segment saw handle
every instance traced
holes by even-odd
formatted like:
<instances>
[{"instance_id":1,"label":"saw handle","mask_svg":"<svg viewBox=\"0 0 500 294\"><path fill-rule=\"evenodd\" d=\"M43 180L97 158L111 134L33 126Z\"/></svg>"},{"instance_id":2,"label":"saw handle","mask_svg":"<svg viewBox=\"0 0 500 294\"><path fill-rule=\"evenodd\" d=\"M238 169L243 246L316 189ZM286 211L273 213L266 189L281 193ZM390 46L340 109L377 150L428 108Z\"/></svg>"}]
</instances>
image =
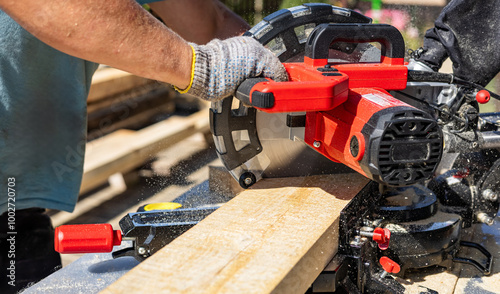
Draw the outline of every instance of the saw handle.
<instances>
[{"instance_id":1,"label":"saw handle","mask_svg":"<svg viewBox=\"0 0 500 294\"><path fill-rule=\"evenodd\" d=\"M333 109L347 100L349 91L349 77L333 68L318 70L302 63L283 63L288 75L288 81L278 82L265 78L251 78L244 80L236 90L235 97L241 101L247 106L253 107L265 112L272 113L295 112L327 111Z\"/></svg>"},{"instance_id":2,"label":"saw handle","mask_svg":"<svg viewBox=\"0 0 500 294\"><path fill-rule=\"evenodd\" d=\"M405 45L404 40L400 32L393 26L385 24L320 24L313 30L308 39L305 46L305 57L315 60L328 60L329 49L331 44L337 42L345 42L362 43L377 42L381 44L382 63L393 65L404 65Z\"/></svg>"},{"instance_id":3,"label":"saw handle","mask_svg":"<svg viewBox=\"0 0 500 294\"><path fill-rule=\"evenodd\" d=\"M65 253L69 254L78 253L95 253L112 252L113 246L120 245L122 240L122 235L120 230L114 230L110 224L89 224L87 225L66 225L60 226L55 229L55 250L60 253Z\"/></svg>"},{"instance_id":4,"label":"saw handle","mask_svg":"<svg viewBox=\"0 0 500 294\"><path fill-rule=\"evenodd\" d=\"M261 82L267 82L271 80L264 78L249 78L242 82L238 87L235 94L236 98L243 102L245 105L250 106L261 108L270 108L274 106L275 100L274 94L271 92L267 92L253 91L251 96L252 88L257 84Z\"/></svg>"}]
</instances>

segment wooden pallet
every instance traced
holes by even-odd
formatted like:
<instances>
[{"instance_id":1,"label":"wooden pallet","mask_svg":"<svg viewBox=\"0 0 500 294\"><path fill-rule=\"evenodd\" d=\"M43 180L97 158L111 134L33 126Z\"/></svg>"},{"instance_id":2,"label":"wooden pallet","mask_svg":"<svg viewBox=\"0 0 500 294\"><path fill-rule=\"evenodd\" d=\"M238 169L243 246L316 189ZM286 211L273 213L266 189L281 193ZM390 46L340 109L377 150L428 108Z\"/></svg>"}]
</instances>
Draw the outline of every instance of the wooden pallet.
<instances>
[{"instance_id":1,"label":"wooden pallet","mask_svg":"<svg viewBox=\"0 0 500 294\"><path fill-rule=\"evenodd\" d=\"M132 129L139 129L144 127L153 123L155 118L162 117L175 111L176 107L174 99L177 95L171 86L161 83L135 76L119 70L111 68L104 68L98 70L95 75L91 87L87 105L88 119L88 140L92 140L96 138L104 136L112 132L123 128Z\"/></svg>"},{"instance_id":2,"label":"wooden pallet","mask_svg":"<svg viewBox=\"0 0 500 294\"><path fill-rule=\"evenodd\" d=\"M95 140L87 144L84 167L84 173L80 193L84 193L107 182L112 175L119 173L125 173L139 166L154 157L157 152L197 132L209 132L207 109L203 109L195 114L185 117L174 116L166 120L137 131L118 128L125 127L123 120L113 126L117 131ZM161 88L151 85L154 81L133 75L123 71L112 68L102 68L94 75L88 99L88 109L92 114L109 109L120 114L124 105L116 105L136 98L130 91L137 89L137 94L147 97L129 103L136 105L147 98L148 93L142 93L150 90L158 92L167 98L173 98ZM162 110L172 110L176 107L168 103L161 106L156 103L153 109L147 110L132 117L134 122L141 121ZM122 93L131 93L123 96L116 96ZM97 114L97 119L104 119ZM157 94L152 94L155 100Z\"/></svg>"},{"instance_id":3,"label":"wooden pallet","mask_svg":"<svg viewBox=\"0 0 500 294\"><path fill-rule=\"evenodd\" d=\"M84 171L80 193L84 193L106 182L108 178L114 174L127 172L154 158L156 153L198 132L209 132L209 126L207 108L185 117L174 116L138 131L126 130L120 130L102 138L93 141L87 144L87 151L85 156Z\"/></svg>"},{"instance_id":4,"label":"wooden pallet","mask_svg":"<svg viewBox=\"0 0 500 294\"><path fill-rule=\"evenodd\" d=\"M114 95L154 82L152 80L136 76L120 70L112 68L101 68L93 75L92 84L87 100L88 104L96 103Z\"/></svg>"}]
</instances>

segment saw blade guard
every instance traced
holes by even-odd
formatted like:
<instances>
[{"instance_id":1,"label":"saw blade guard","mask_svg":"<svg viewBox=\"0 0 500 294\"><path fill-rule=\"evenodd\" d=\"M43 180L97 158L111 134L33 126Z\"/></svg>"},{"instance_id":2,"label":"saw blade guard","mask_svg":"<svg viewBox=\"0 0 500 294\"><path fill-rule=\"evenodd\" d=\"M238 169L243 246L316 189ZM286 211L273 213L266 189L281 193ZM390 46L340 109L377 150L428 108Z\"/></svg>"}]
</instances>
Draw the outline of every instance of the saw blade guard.
<instances>
[{"instance_id":1,"label":"saw blade guard","mask_svg":"<svg viewBox=\"0 0 500 294\"><path fill-rule=\"evenodd\" d=\"M231 96L220 101L211 103L210 124L218 156L226 167L243 188L248 188L263 177L288 176L302 176L310 174L343 172L347 169L343 166L330 161L311 149L303 142L304 128L288 127L286 121L288 117L303 117L304 113L290 113L268 114L246 106ZM303 61L305 45L309 36L316 26L323 23L370 23L371 19L355 11L326 4L304 4L292 8L280 10L266 17L244 35L253 37L268 48L283 62Z\"/></svg>"},{"instance_id":2,"label":"saw blade guard","mask_svg":"<svg viewBox=\"0 0 500 294\"><path fill-rule=\"evenodd\" d=\"M243 106L241 103L236 104L237 108L233 107L233 98L227 98L219 102L213 103L210 112L210 124L218 156L235 179L239 182L242 187L246 188L262 178L263 171L269 166L270 160L265 153L262 152L263 148L257 133L256 122L256 109Z\"/></svg>"}]
</instances>

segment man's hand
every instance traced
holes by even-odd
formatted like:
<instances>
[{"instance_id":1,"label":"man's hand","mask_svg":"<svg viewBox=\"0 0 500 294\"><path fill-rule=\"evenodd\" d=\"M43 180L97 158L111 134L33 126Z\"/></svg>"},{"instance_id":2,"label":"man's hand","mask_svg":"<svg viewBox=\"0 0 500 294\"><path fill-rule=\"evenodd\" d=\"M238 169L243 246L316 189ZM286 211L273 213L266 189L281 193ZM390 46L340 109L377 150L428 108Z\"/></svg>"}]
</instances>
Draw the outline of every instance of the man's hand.
<instances>
[{"instance_id":1,"label":"man's hand","mask_svg":"<svg viewBox=\"0 0 500 294\"><path fill-rule=\"evenodd\" d=\"M234 37L223 41L216 39L205 45L193 45L194 57L191 84L186 90L182 91L206 100L212 101L216 101L231 95L235 92L236 88L247 78L261 76L270 78L276 81L286 81L288 77L285 69L276 56L254 39L249 37Z\"/></svg>"}]
</instances>

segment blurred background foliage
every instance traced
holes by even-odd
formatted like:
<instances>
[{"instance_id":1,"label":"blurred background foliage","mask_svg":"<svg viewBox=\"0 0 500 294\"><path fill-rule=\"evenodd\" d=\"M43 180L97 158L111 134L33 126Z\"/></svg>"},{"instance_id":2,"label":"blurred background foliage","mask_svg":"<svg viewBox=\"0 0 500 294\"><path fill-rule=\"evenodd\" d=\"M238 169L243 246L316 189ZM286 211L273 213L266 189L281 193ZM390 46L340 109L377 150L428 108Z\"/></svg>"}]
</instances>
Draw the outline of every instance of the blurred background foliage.
<instances>
[{"instance_id":1,"label":"blurred background foliage","mask_svg":"<svg viewBox=\"0 0 500 294\"><path fill-rule=\"evenodd\" d=\"M401 4L409 1L397 1L393 0L387 2L400 4L387 4L382 0L315 0L311 1L305 0L220 0L234 11L245 19L249 24L254 25L268 15L282 8L287 8L300 5L304 3L326 3L341 7L354 9L374 19L374 22L387 23L394 25L401 31L407 43L408 48L416 49L421 46L425 31L433 26L433 22L443 7L443 5L424 6L422 5L407 5ZM435 4L441 4L446 1L436 0ZM410 1L414 3L419 1Z\"/></svg>"}]
</instances>

